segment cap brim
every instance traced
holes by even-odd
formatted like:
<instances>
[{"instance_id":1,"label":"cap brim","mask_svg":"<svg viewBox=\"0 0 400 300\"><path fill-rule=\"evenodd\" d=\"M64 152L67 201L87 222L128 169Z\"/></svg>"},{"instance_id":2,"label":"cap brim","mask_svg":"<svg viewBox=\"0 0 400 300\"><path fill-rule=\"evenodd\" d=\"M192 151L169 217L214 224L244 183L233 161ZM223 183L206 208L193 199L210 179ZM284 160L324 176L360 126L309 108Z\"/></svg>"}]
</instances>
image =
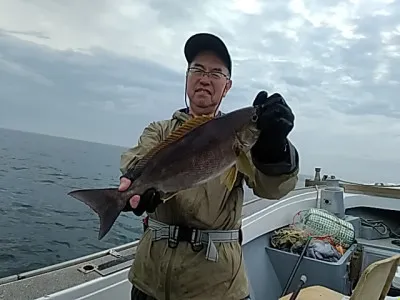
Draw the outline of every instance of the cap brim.
<instances>
[{"instance_id":1,"label":"cap brim","mask_svg":"<svg viewBox=\"0 0 400 300\"><path fill-rule=\"evenodd\" d=\"M230 55L226 46L221 39L214 35L206 33L200 33L194 35L189 38L185 45L184 52L188 64L192 63L195 58L200 52L207 51L211 51L215 53L225 64L231 74L231 60Z\"/></svg>"}]
</instances>

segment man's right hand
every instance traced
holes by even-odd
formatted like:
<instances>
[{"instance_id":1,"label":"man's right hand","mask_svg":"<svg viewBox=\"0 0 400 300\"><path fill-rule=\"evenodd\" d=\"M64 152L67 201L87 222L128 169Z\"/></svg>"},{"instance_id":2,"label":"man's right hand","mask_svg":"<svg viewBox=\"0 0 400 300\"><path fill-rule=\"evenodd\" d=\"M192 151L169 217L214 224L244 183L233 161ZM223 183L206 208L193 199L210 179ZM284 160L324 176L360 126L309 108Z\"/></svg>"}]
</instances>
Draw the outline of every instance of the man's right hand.
<instances>
[{"instance_id":1,"label":"man's right hand","mask_svg":"<svg viewBox=\"0 0 400 300\"><path fill-rule=\"evenodd\" d=\"M153 213L158 205L162 203L160 193L153 189L148 189L141 195L135 195L130 198L126 206L123 211L133 211L134 215L141 216L145 211L149 213ZM131 180L125 177L120 177L120 185L118 189L120 192L127 190L131 184Z\"/></svg>"},{"instance_id":2,"label":"man's right hand","mask_svg":"<svg viewBox=\"0 0 400 300\"><path fill-rule=\"evenodd\" d=\"M126 191L129 187L131 184L131 180L125 177L121 177L120 180L120 185L118 189L121 192ZM132 209L136 209L138 207L140 200L140 195L135 195L130 198L129 203Z\"/></svg>"}]
</instances>

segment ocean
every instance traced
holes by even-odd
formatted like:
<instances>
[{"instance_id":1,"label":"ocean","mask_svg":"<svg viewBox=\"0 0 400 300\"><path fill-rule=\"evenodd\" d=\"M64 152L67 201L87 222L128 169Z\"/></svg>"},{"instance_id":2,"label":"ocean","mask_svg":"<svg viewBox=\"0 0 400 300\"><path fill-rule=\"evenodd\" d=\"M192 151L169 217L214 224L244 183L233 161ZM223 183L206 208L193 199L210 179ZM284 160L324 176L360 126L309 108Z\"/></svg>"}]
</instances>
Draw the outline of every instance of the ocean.
<instances>
[{"instance_id":1,"label":"ocean","mask_svg":"<svg viewBox=\"0 0 400 300\"><path fill-rule=\"evenodd\" d=\"M122 213L109 233L100 242L97 238L99 223L97 215L84 204L67 195L72 189L83 188L117 186L119 181L119 162L121 153L126 149L121 147L4 129L0 129L0 278L61 262L127 243L138 239L142 233L141 218L131 213ZM245 201L254 197L250 189L245 189ZM304 185L304 177L300 178L298 185Z\"/></svg>"},{"instance_id":2,"label":"ocean","mask_svg":"<svg viewBox=\"0 0 400 300\"><path fill-rule=\"evenodd\" d=\"M84 204L66 195L70 190L78 188L117 186L119 179L119 157L124 148L114 146L48 136L4 129L0 129L0 278L57 263L133 241L140 237L142 230L140 218L131 213L123 213L118 219L108 235L99 241L97 237L99 222L98 217Z\"/></svg>"}]
</instances>

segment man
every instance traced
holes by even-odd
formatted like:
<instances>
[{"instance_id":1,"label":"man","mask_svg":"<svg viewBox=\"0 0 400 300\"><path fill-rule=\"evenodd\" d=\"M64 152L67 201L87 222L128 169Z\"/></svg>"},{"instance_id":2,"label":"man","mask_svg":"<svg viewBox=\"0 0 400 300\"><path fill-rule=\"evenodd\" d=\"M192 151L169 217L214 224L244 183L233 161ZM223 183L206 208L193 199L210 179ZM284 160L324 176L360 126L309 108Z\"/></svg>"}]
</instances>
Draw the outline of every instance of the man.
<instances>
[{"instance_id":1,"label":"man","mask_svg":"<svg viewBox=\"0 0 400 300\"><path fill-rule=\"evenodd\" d=\"M138 246L135 260L129 274L129 279L133 285L131 299L183 300L188 299L229 300L250 299L248 283L244 268L242 250L239 240L243 199L243 181L253 189L254 193L262 198L279 199L295 188L297 182L298 164L298 152L286 138L293 127L294 115L282 97L278 93L268 97L267 92L261 91L253 102L265 105L265 109L260 113L258 124L261 133L257 142L249 153L256 170L256 185L243 176L239 176L231 193L218 179L205 183L199 187L187 190L165 203L161 204L159 193L151 188L142 195L133 196L125 211L132 210L137 216L147 212L149 219L149 227L145 232ZM186 77L186 94L189 99L189 107L174 112L172 119L153 122L145 128L136 146L123 153L121 160L121 178L120 191L127 189L133 179L127 173L149 150L160 142L172 131L193 116L204 115L217 115L222 99L226 96L232 85L232 65L230 55L224 43L216 36L209 34L196 34L187 40L184 51L188 65Z\"/></svg>"}]
</instances>

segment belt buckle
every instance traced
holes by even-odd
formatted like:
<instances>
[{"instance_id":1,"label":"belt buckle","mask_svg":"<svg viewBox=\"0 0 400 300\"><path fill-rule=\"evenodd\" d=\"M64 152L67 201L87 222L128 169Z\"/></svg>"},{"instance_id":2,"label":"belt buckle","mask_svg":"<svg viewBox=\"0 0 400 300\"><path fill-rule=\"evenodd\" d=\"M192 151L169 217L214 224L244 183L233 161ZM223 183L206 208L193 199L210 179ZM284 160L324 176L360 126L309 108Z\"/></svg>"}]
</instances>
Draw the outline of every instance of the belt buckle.
<instances>
[{"instance_id":1,"label":"belt buckle","mask_svg":"<svg viewBox=\"0 0 400 300\"><path fill-rule=\"evenodd\" d=\"M177 248L178 245L180 241L185 241L191 244L191 247L194 252L198 252L202 250L204 246L201 240L201 231L197 229L181 227L174 225L170 225L169 228L168 246L171 248Z\"/></svg>"},{"instance_id":2,"label":"belt buckle","mask_svg":"<svg viewBox=\"0 0 400 300\"><path fill-rule=\"evenodd\" d=\"M193 229L192 228L184 227L179 227L179 230L177 235L177 239L180 241L191 242L192 237L193 233Z\"/></svg>"}]
</instances>

